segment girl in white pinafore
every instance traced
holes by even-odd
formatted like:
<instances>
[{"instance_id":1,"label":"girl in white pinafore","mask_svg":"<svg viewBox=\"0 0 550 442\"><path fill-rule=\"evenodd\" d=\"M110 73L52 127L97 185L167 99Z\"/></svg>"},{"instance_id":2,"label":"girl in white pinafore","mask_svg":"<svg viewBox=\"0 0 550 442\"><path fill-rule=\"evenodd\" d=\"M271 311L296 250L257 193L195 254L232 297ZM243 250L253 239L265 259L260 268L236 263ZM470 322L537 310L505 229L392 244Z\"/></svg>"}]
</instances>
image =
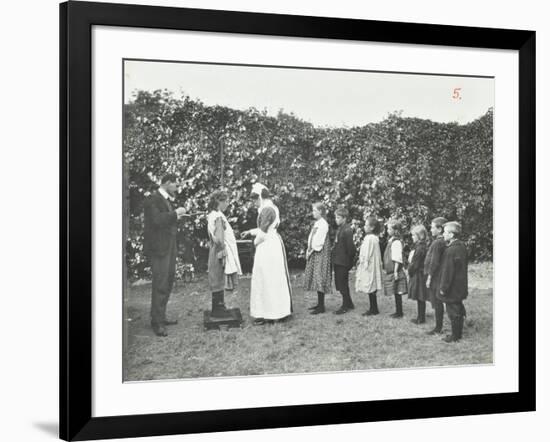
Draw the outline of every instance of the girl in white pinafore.
<instances>
[{"instance_id":1,"label":"girl in white pinafore","mask_svg":"<svg viewBox=\"0 0 550 442\"><path fill-rule=\"evenodd\" d=\"M256 319L256 323L262 323L266 320L278 320L288 317L292 312L291 289L286 257L286 253L283 241L277 231L280 221L278 209L268 197L268 193L266 187L256 183L253 188L252 193L258 196L257 201L258 211L257 228L247 232L255 236L254 243L256 248L252 273L250 305L250 315Z\"/></svg>"}]
</instances>

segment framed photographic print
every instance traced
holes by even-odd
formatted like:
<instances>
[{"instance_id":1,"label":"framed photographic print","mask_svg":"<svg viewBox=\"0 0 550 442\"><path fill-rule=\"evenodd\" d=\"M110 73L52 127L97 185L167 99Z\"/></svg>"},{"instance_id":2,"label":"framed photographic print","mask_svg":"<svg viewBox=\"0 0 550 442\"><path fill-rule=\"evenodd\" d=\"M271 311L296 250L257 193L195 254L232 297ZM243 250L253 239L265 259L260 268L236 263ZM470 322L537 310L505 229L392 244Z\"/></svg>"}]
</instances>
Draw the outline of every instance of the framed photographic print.
<instances>
[{"instance_id":1,"label":"framed photographic print","mask_svg":"<svg viewBox=\"0 0 550 442\"><path fill-rule=\"evenodd\" d=\"M60 6L60 159L61 165L60 436L67 441L524 411L535 410L535 302L520 301L520 292L535 291L535 33L530 31L67 1Z\"/></svg>"}]
</instances>

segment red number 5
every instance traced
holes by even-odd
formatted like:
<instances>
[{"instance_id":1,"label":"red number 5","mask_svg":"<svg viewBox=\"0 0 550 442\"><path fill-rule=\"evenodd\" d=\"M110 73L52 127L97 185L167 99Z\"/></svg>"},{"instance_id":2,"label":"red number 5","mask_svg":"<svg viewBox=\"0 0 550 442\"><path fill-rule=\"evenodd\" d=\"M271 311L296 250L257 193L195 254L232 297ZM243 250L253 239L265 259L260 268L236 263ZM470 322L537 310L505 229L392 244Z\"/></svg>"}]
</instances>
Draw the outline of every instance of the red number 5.
<instances>
[{"instance_id":1,"label":"red number 5","mask_svg":"<svg viewBox=\"0 0 550 442\"><path fill-rule=\"evenodd\" d=\"M461 89L462 88L454 88L452 96L453 99L461 99L460 93Z\"/></svg>"}]
</instances>

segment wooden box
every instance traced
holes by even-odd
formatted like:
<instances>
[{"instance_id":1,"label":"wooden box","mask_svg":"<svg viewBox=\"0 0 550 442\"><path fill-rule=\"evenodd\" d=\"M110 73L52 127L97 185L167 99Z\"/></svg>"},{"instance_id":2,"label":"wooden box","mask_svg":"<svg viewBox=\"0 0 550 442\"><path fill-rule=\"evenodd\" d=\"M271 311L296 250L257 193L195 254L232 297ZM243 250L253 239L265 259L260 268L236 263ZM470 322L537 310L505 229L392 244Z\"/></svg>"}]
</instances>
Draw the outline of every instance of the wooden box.
<instances>
[{"instance_id":1,"label":"wooden box","mask_svg":"<svg viewBox=\"0 0 550 442\"><path fill-rule=\"evenodd\" d=\"M222 318L216 317L212 317L210 310L204 312L204 328L207 330L211 330L223 328L231 328L240 327L243 321L241 312L239 308L232 308L227 310L228 315Z\"/></svg>"}]
</instances>

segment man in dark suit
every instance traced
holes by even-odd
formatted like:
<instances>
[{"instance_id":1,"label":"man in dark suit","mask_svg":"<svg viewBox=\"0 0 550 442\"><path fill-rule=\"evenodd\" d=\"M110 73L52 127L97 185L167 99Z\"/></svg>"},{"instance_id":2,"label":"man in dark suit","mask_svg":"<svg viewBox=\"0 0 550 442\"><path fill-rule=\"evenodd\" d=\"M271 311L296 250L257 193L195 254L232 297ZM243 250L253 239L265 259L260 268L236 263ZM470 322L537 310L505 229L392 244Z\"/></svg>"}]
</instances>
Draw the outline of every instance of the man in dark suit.
<instances>
[{"instance_id":1,"label":"man in dark suit","mask_svg":"<svg viewBox=\"0 0 550 442\"><path fill-rule=\"evenodd\" d=\"M178 186L175 175L169 174L163 177L159 189L151 194L144 202L144 253L149 257L152 271L151 325L153 330L157 336L167 336L165 325L177 324L177 320L170 321L166 317L166 308L174 281L177 250L176 238L177 232L177 220L184 215L185 210L180 207L174 210L171 203Z\"/></svg>"},{"instance_id":2,"label":"man in dark suit","mask_svg":"<svg viewBox=\"0 0 550 442\"><path fill-rule=\"evenodd\" d=\"M464 243L457 238L461 231L461 225L457 222L449 222L444 225L443 237L447 243L442 260L440 286L439 299L445 303L448 315L451 322L452 334L443 338L447 342L454 342L459 341L462 337L464 318L466 313L463 301L468 295L468 264L467 249Z\"/></svg>"},{"instance_id":3,"label":"man in dark suit","mask_svg":"<svg viewBox=\"0 0 550 442\"><path fill-rule=\"evenodd\" d=\"M348 210L344 208L340 208L335 211L335 217L338 228L332 251L332 261L334 269L336 289L342 294L342 306L333 313L341 315L355 308L350 294L349 283L349 272L355 263L356 249L353 239L353 233L349 224L348 225L349 214Z\"/></svg>"}]
</instances>

